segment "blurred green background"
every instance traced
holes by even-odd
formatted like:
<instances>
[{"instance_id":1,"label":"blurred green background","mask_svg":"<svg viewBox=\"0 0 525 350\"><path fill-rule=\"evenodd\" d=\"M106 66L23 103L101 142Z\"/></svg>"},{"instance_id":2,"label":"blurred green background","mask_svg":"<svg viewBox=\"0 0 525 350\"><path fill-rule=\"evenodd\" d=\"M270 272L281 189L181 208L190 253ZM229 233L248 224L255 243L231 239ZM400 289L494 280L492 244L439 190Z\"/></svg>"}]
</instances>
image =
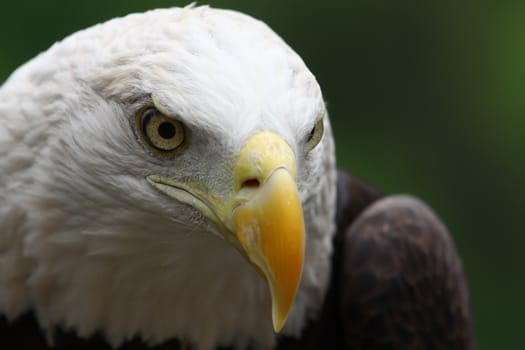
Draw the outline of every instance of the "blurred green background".
<instances>
[{"instance_id":1,"label":"blurred green background","mask_svg":"<svg viewBox=\"0 0 525 350\"><path fill-rule=\"evenodd\" d=\"M317 77L323 89L335 130L339 165L366 179L387 192L407 192L423 198L442 216L452 232L462 257L470 281L478 349L523 349L525 345L525 262L524 255L525 237L520 220L525 214L525 2L509 0L495 1L394 1L390 0L310 1L209 1L213 6L237 9L264 20L298 52ZM93 0L84 2L63 0L29 1L3 1L0 25L0 82L16 67L69 33L113 17L150 8L186 5L188 1Z\"/></svg>"}]
</instances>

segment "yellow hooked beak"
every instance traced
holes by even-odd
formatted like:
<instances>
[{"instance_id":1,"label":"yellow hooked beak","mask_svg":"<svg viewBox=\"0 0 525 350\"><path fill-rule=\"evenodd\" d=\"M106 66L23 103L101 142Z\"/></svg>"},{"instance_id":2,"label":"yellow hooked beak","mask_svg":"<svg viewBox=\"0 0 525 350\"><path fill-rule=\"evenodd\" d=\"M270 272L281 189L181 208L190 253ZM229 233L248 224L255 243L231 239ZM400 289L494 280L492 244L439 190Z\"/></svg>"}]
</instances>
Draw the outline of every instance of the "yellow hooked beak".
<instances>
[{"instance_id":1,"label":"yellow hooked beak","mask_svg":"<svg viewBox=\"0 0 525 350\"><path fill-rule=\"evenodd\" d=\"M274 329L277 333L282 329L293 303L302 275L305 245L305 233L303 213L295 181L296 173L295 157L291 148L279 135L266 131L262 131L249 138L242 148L236 160L233 172L234 186L231 198L223 200L214 197L198 186L177 182L168 178L152 175L147 178L152 185L169 196L194 207L219 226L226 240L235 245L268 283L272 299L272 317Z\"/></svg>"},{"instance_id":2,"label":"yellow hooked beak","mask_svg":"<svg viewBox=\"0 0 525 350\"><path fill-rule=\"evenodd\" d=\"M280 331L284 324L294 300L302 275L305 240L305 234L303 213L295 182L295 162L292 150L282 138L275 134L267 132L261 132L248 140L239 155L234 172L235 181L240 184L239 196L247 195L248 200L233 211L233 219L236 236L248 259L268 281L272 298L272 318L275 331Z\"/></svg>"}]
</instances>

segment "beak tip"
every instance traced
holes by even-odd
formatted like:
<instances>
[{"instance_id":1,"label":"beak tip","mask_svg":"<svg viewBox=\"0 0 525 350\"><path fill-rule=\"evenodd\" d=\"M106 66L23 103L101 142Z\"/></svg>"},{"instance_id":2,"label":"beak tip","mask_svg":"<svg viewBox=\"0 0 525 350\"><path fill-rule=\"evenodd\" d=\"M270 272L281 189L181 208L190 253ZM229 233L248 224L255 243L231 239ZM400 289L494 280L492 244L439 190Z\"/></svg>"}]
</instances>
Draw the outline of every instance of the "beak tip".
<instances>
[{"instance_id":1,"label":"beak tip","mask_svg":"<svg viewBox=\"0 0 525 350\"><path fill-rule=\"evenodd\" d=\"M291 300L283 305L281 300L272 293L272 318L273 328L275 333L279 333L287 322L292 307L293 301L295 298L295 293Z\"/></svg>"},{"instance_id":2,"label":"beak tip","mask_svg":"<svg viewBox=\"0 0 525 350\"><path fill-rule=\"evenodd\" d=\"M273 312L272 314L273 328L275 333L279 333L282 329L286 321L287 317L282 317L282 315L277 315L277 312Z\"/></svg>"}]
</instances>

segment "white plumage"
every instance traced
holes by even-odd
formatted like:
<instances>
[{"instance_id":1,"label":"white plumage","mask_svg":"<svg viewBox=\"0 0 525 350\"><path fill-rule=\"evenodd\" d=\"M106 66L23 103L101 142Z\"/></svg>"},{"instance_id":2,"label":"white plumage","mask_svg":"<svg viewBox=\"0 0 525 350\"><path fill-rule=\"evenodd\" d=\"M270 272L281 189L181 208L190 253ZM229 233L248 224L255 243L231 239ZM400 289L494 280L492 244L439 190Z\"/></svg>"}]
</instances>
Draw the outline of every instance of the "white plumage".
<instances>
[{"instance_id":1,"label":"white plumage","mask_svg":"<svg viewBox=\"0 0 525 350\"><path fill-rule=\"evenodd\" d=\"M245 140L258 131L268 130L281 136L293 150L297 165L297 185L304 212L306 231L306 252L302 283L283 333L297 336L308 318L313 317L321 304L328 281L335 202L335 167L333 143L328 119L324 117L325 133L318 147L307 153L303 142L318 118L326 113L320 87L299 56L264 24L237 12L198 7L152 11L119 18L74 34L18 69L0 89L0 312L12 319L33 307L43 328L58 326L75 329L82 337L101 331L114 346L137 335L153 345L175 336L199 349L211 349L218 345L270 347L275 341L271 318L271 300L266 283L234 248L225 242L215 226L197 210L155 191L145 178L153 173L172 177L222 198L232 194L232 165ZM188 129L187 146L173 160L151 156L138 141L132 123L136 111L153 101L167 114L177 116Z\"/></svg>"}]
</instances>

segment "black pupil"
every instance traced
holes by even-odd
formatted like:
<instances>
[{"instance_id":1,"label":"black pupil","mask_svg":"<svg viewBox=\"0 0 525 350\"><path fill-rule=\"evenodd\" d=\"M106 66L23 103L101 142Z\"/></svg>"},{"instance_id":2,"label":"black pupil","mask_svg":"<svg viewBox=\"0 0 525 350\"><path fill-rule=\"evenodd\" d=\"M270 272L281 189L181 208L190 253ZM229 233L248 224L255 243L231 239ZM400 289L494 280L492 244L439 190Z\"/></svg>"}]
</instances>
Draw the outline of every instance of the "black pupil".
<instances>
[{"instance_id":1,"label":"black pupil","mask_svg":"<svg viewBox=\"0 0 525 350\"><path fill-rule=\"evenodd\" d=\"M310 132L307 138L307 142L310 142L308 141L312 140L313 137L315 133L316 129L316 127L314 127Z\"/></svg>"},{"instance_id":2,"label":"black pupil","mask_svg":"<svg viewBox=\"0 0 525 350\"><path fill-rule=\"evenodd\" d=\"M158 127L158 132L159 136L165 139L170 139L174 137L176 133L176 131L175 127L172 123L168 122L162 122Z\"/></svg>"}]
</instances>

